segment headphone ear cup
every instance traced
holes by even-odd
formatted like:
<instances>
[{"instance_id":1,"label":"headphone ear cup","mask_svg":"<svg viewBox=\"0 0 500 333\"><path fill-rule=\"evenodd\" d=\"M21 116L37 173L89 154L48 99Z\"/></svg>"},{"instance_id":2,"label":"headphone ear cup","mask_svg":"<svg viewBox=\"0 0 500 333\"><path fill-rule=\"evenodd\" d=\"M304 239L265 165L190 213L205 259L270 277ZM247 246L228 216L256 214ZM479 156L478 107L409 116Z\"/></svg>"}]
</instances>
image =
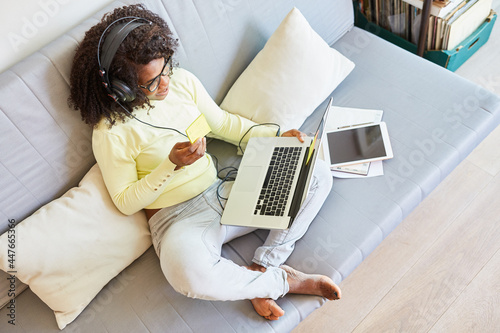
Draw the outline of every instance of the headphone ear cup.
<instances>
[{"instance_id":1,"label":"headphone ear cup","mask_svg":"<svg viewBox=\"0 0 500 333\"><path fill-rule=\"evenodd\" d=\"M134 92L127 84L120 80L116 79L112 79L111 82L111 90L114 94L116 96L112 97L121 102L131 102L136 99L134 98L136 97Z\"/></svg>"}]
</instances>

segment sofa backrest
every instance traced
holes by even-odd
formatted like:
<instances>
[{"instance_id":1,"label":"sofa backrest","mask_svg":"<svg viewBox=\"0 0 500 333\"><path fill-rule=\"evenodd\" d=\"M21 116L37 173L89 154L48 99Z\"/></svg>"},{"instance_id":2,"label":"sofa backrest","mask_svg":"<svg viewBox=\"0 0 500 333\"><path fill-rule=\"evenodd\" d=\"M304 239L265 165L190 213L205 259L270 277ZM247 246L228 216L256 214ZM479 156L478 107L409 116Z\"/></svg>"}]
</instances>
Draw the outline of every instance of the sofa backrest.
<instances>
[{"instance_id":1,"label":"sofa backrest","mask_svg":"<svg viewBox=\"0 0 500 333\"><path fill-rule=\"evenodd\" d=\"M69 77L74 50L86 31L100 20L103 15L113 8L137 1L117 1L37 52L0 74L0 233L5 231L10 220L20 221L48 202L58 197L79 181L95 162L91 147L91 129L81 121L79 113L70 109L67 103L69 92ZM180 44L176 60L184 67L197 75L215 100L219 104L233 83L262 47L281 21L294 6L300 9L315 30L331 45L353 27L352 1L348 0L316 0L313 7L304 0L282 0L278 1L258 0L247 1L239 0L145 0L145 6L163 16L180 40Z\"/></svg>"},{"instance_id":2,"label":"sofa backrest","mask_svg":"<svg viewBox=\"0 0 500 333\"><path fill-rule=\"evenodd\" d=\"M301 11L313 28L330 46L353 27L352 1L346 0L315 0L314 7L306 0L271 1L267 0L252 1L236 0L208 1L204 0L180 1L146 1L146 5L164 17L168 17L168 22L180 39L180 46L178 50L177 59L183 67L193 72L198 76L217 103L220 103L227 92L239 75L263 47L265 43L291 9L295 6Z\"/></svg>"}]
</instances>

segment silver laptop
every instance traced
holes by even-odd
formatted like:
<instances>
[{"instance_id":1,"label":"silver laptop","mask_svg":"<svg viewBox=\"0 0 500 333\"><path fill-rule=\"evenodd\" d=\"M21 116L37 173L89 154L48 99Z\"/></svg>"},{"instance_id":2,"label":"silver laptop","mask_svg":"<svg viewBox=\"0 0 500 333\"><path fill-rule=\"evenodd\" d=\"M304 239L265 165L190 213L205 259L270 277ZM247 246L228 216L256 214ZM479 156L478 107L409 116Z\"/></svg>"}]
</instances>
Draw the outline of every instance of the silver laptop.
<instances>
[{"instance_id":1,"label":"silver laptop","mask_svg":"<svg viewBox=\"0 0 500 333\"><path fill-rule=\"evenodd\" d=\"M292 224L300 208L308 193L310 181L318 154L328 112L332 103L330 98L314 137L306 137L303 144L295 137L255 137L250 139L246 148L234 183L222 215L221 224L243 226L267 229L286 229Z\"/></svg>"}]
</instances>

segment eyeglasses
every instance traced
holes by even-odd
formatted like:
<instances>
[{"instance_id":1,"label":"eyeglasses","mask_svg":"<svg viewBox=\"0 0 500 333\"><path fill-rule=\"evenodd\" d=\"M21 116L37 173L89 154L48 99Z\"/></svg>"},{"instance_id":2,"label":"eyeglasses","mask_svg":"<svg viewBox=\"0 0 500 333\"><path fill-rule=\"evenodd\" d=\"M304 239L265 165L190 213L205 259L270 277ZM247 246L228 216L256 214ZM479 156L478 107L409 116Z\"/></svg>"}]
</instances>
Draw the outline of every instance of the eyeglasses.
<instances>
[{"instance_id":1,"label":"eyeglasses","mask_svg":"<svg viewBox=\"0 0 500 333\"><path fill-rule=\"evenodd\" d=\"M167 57L169 58L163 58L165 59L165 63L161 71L161 73L148 82L150 82L146 85L139 85L140 88L146 89L151 92L153 92L157 90L159 86L161 81L161 77L168 75L170 78L172 74L172 69L171 56Z\"/></svg>"}]
</instances>

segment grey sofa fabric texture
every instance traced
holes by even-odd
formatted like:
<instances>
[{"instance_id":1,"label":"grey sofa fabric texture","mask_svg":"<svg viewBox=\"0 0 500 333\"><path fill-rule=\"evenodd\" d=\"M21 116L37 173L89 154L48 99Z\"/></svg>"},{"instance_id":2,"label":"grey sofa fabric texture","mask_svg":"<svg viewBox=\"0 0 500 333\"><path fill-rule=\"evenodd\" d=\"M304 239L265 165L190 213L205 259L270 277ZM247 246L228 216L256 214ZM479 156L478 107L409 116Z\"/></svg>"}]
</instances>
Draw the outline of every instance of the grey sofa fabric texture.
<instances>
[{"instance_id":1,"label":"grey sofa fabric texture","mask_svg":"<svg viewBox=\"0 0 500 333\"><path fill-rule=\"evenodd\" d=\"M148 0L146 6L164 17L181 40L177 62L197 75L219 104L231 86L293 6L298 7L313 27L328 43L355 63L355 69L332 94L334 105L384 110L384 119L388 126L395 157L384 163L384 176L364 179L336 179L326 203L302 240L298 242L288 264L304 271L327 274L340 284L375 248L500 122L500 98L446 70L396 47L369 33L353 27L352 1L264 1ZM112 8L125 4L117 1L76 28L0 75L0 144L1 232L6 231L8 219L22 220L43 205L61 195L80 180L95 162L90 145L91 131L67 105L69 74L74 49L86 30ZM68 332L287 332L326 301L319 297L289 295L277 301L287 314L277 321L267 321L256 314L249 301L213 302L189 299L175 292L164 278L155 251L151 248L108 284L75 321L62 331ZM5 307L0 311L0 332L58 332L52 310L28 289L16 298L18 326L9 325L5 319L8 311ZM240 264L248 264L256 247L265 239L266 231L259 230L224 245L223 255ZM239 163L233 147L214 140L208 148L226 165ZM317 124L319 112L315 112L301 128L307 132ZM324 109L326 101L317 110Z\"/></svg>"}]
</instances>

